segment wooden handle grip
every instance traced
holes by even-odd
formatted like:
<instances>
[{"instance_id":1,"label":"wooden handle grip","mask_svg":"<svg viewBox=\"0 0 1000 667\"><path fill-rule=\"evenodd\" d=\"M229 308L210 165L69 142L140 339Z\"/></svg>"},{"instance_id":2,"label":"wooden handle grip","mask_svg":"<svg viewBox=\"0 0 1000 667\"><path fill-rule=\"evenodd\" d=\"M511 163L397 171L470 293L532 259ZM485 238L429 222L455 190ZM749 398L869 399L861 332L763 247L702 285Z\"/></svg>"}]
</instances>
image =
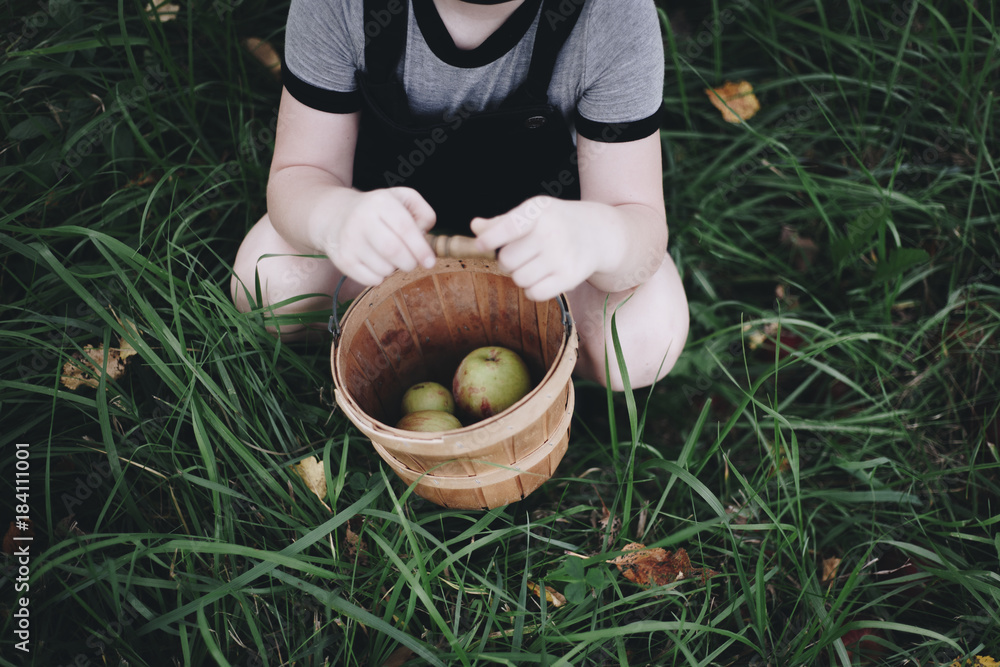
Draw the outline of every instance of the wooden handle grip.
<instances>
[{"instance_id":1,"label":"wooden handle grip","mask_svg":"<svg viewBox=\"0 0 1000 667\"><path fill-rule=\"evenodd\" d=\"M426 238L438 258L469 259L496 259L496 250L483 251L477 248L475 237L456 235L445 235L427 234Z\"/></svg>"}]
</instances>

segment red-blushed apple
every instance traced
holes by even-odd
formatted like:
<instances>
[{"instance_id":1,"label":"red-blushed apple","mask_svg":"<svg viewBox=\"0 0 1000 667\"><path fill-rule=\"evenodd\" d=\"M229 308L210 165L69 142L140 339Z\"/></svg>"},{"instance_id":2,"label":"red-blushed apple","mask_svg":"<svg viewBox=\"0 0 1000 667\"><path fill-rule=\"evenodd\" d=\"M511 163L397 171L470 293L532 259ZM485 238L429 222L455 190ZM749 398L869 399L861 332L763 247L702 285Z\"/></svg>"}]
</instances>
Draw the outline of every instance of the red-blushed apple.
<instances>
[{"instance_id":1,"label":"red-blushed apple","mask_svg":"<svg viewBox=\"0 0 1000 667\"><path fill-rule=\"evenodd\" d=\"M454 375L452 390L457 408L477 420L496 415L509 407L526 395L532 388L529 369L523 360L515 351L499 346L486 346L472 351L463 359Z\"/></svg>"},{"instance_id":2,"label":"red-blushed apple","mask_svg":"<svg viewBox=\"0 0 1000 667\"><path fill-rule=\"evenodd\" d=\"M405 430L427 432L441 432L461 428L462 424L456 416L445 411L427 410L421 410L404 415L397 423L395 427Z\"/></svg>"},{"instance_id":3,"label":"red-blushed apple","mask_svg":"<svg viewBox=\"0 0 1000 667\"><path fill-rule=\"evenodd\" d=\"M451 413L455 413L455 403L451 393L447 388L436 382L427 381L418 383L410 387L403 395L401 405L402 414L406 415L416 411L435 410Z\"/></svg>"}]
</instances>

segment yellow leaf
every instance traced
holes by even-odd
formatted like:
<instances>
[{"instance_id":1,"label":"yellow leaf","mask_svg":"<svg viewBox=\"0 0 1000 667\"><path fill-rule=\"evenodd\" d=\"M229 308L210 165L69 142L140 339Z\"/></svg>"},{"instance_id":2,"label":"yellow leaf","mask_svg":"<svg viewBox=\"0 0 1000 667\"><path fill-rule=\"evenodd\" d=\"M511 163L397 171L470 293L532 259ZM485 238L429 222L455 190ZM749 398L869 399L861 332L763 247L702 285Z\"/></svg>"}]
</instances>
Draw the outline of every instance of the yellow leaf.
<instances>
[{"instance_id":1,"label":"yellow leaf","mask_svg":"<svg viewBox=\"0 0 1000 667\"><path fill-rule=\"evenodd\" d=\"M180 10L180 6L176 4L168 2L167 0L161 0L158 3L148 2L145 8L145 12L149 20L157 20L163 23L176 19L177 15Z\"/></svg>"},{"instance_id":2,"label":"yellow leaf","mask_svg":"<svg viewBox=\"0 0 1000 667\"><path fill-rule=\"evenodd\" d=\"M311 456L302 460L293 466L294 471L302 478L308 488L321 500L325 499L327 490L325 473L323 465L315 456Z\"/></svg>"},{"instance_id":3,"label":"yellow leaf","mask_svg":"<svg viewBox=\"0 0 1000 667\"><path fill-rule=\"evenodd\" d=\"M566 604L566 598L557 591L547 586L544 586L544 594L546 601L554 607L560 607ZM530 591L541 598L542 594L542 587L535 583L529 581L527 585Z\"/></svg>"},{"instance_id":4,"label":"yellow leaf","mask_svg":"<svg viewBox=\"0 0 1000 667\"><path fill-rule=\"evenodd\" d=\"M955 660L947 667L1000 667L1000 662L999 662L988 656L981 656L977 655L974 660L972 659L967 659L964 663L960 663L959 660Z\"/></svg>"},{"instance_id":5,"label":"yellow leaf","mask_svg":"<svg viewBox=\"0 0 1000 667\"><path fill-rule=\"evenodd\" d=\"M249 37L243 40L242 44L261 64L265 66L276 79L280 79L281 71L281 64L280 59L274 47L268 42L256 37Z\"/></svg>"},{"instance_id":6,"label":"yellow leaf","mask_svg":"<svg viewBox=\"0 0 1000 667\"><path fill-rule=\"evenodd\" d=\"M760 109L760 103L753 93L753 86L745 80L735 83L727 81L722 87L711 89L706 88L705 91L713 105L722 112L724 120L731 123L739 123L753 117Z\"/></svg>"},{"instance_id":7,"label":"yellow leaf","mask_svg":"<svg viewBox=\"0 0 1000 667\"><path fill-rule=\"evenodd\" d=\"M102 347L95 348L92 344L84 346L83 350L85 357L75 352L73 356L78 362L68 361L63 365L61 381L64 386L71 390L77 390L81 385L95 388L99 386L102 369L106 367L107 375L110 380L120 379L125 373L125 361L130 357L136 354L136 350L121 338L118 348L110 348L106 350Z\"/></svg>"},{"instance_id":8,"label":"yellow leaf","mask_svg":"<svg viewBox=\"0 0 1000 667\"><path fill-rule=\"evenodd\" d=\"M841 559L836 557L831 557L823 559L822 568L822 577L821 582L824 584L830 583L831 587L837 575Z\"/></svg>"}]
</instances>

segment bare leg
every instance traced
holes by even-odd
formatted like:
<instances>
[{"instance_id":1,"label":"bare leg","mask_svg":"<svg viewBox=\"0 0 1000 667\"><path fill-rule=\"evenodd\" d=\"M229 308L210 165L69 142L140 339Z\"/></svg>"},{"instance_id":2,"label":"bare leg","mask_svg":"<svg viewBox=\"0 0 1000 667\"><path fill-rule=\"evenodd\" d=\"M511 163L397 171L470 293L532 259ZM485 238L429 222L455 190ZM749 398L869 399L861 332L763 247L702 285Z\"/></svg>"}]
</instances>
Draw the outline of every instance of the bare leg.
<instances>
[{"instance_id":1,"label":"bare leg","mask_svg":"<svg viewBox=\"0 0 1000 667\"><path fill-rule=\"evenodd\" d=\"M580 356L576 368L576 376L594 380L617 391L623 390L622 376L615 357L610 324L611 317L616 311L615 321L630 382L632 388L648 386L662 378L672 369L686 342L689 325L689 314L687 300L677 268L668 255L665 260L649 279L633 290L609 294L584 283L567 294L580 337ZM605 350L609 360L609 376L605 375ZM605 321L605 301L607 297L607 321Z\"/></svg>"},{"instance_id":2,"label":"bare leg","mask_svg":"<svg viewBox=\"0 0 1000 667\"><path fill-rule=\"evenodd\" d=\"M231 283L231 295L238 309L243 312L248 312L258 305L269 308L271 315L299 314L329 308L335 288L342 275L328 259L303 256L308 254L292 246L279 235L266 215L249 231L240 248L234 263L234 273ZM280 336L283 341L299 340L320 333L326 322L309 327L302 325L283 325L279 328L268 326L269 331ZM348 278L341 291L340 298L345 300L355 298L365 287ZM263 304L255 304L256 284L259 279Z\"/></svg>"}]
</instances>

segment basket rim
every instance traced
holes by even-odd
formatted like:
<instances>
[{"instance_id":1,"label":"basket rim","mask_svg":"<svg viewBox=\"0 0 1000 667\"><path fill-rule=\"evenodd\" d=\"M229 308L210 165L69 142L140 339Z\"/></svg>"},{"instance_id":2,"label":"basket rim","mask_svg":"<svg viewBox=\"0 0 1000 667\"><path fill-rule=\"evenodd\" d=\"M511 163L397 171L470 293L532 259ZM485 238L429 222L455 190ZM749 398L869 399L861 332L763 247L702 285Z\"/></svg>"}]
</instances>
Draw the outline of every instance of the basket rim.
<instances>
[{"instance_id":1,"label":"basket rim","mask_svg":"<svg viewBox=\"0 0 1000 667\"><path fill-rule=\"evenodd\" d=\"M387 465L408 484L421 484L441 489L451 489L455 490L479 488L506 481L521 475L529 475L533 477L543 477L547 480L552 477L531 471L530 468L557 454L561 460L568 447L562 445L567 436L564 431L558 438L548 440L520 461L513 464L492 464L496 470L469 476L441 476L428 472L415 471L394 457L378 443L373 443L375 450ZM386 459L387 455L391 460Z\"/></svg>"},{"instance_id":2,"label":"basket rim","mask_svg":"<svg viewBox=\"0 0 1000 667\"><path fill-rule=\"evenodd\" d=\"M399 429L374 418L362 409L346 389L346 384L341 374L342 365L339 359L343 346L338 345L339 339L335 339L331 346L331 363L336 402L347 415L365 434L409 446L414 454L418 454L425 448L437 447L504 424L515 414L519 420L523 418L515 410L524 407L545 390L554 391L546 386L562 380L561 376L565 375L565 382L570 382L578 353L579 340L576 322L572 315L568 298L562 293L550 300L562 299L568 315L569 327L563 333L563 339L546 372L529 393L500 413L460 428L436 432L422 432ZM433 269L416 269L418 277L446 272L459 265L466 271L470 266L486 269L489 273L508 276L497 269L495 260L467 259L440 259ZM389 278L379 285L369 286L354 299L341 318L345 328L349 318L359 310L371 292L381 289L390 289ZM464 455L469 458L479 450L491 446L487 443L478 447L474 446L465 450ZM543 407L537 410L539 418L547 409ZM403 272L396 271L390 278ZM389 295L396 291L392 288ZM400 282L400 277L393 282Z\"/></svg>"}]
</instances>

